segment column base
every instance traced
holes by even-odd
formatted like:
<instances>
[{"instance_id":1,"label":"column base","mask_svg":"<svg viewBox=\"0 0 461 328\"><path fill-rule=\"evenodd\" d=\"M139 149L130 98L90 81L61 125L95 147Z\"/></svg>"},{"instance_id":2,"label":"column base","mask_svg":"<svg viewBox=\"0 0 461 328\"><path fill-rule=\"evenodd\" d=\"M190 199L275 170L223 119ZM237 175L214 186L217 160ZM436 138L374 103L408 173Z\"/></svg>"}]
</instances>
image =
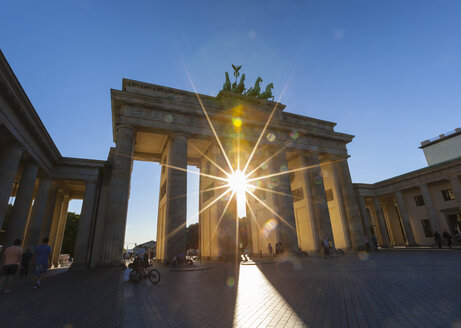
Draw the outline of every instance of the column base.
<instances>
[{"instance_id":1,"label":"column base","mask_svg":"<svg viewBox=\"0 0 461 328\"><path fill-rule=\"evenodd\" d=\"M88 265L87 264L79 263L72 263L70 267L69 268L70 271L84 271L89 269Z\"/></svg>"}]
</instances>

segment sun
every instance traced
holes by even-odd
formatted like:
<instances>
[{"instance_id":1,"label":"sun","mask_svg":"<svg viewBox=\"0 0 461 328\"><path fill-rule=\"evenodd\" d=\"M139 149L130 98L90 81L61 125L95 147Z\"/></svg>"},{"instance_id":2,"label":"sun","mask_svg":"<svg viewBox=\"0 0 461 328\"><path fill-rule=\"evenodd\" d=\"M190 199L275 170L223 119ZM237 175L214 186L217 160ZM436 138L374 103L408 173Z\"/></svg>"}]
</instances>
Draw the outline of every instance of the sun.
<instances>
[{"instance_id":1,"label":"sun","mask_svg":"<svg viewBox=\"0 0 461 328\"><path fill-rule=\"evenodd\" d=\"M228 182L231 190L236 194L237 200L237 207L238 217L241 218L246 216L246 192L248 191L249 185L245 175L241 170L235 170L234 173L230 174L228 178Z\"/></svg>"}]
</instances>

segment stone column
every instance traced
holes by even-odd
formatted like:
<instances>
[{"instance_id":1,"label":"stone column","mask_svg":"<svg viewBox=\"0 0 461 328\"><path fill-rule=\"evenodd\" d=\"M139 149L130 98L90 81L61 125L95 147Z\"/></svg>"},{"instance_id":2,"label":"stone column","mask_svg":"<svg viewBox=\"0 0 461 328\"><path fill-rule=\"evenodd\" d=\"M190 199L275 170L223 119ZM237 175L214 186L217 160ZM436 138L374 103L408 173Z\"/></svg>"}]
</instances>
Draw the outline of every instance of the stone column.
<instances>
[{"instance_id":1,"label":"stone column","mask_svg":"<svg viewBox=\"0 0 461 328\"><path fill-rule=\"evenodd\" d=\"M344 196L342 190L341 180L339 176L337 165L335 163L331 163L330 166L332 174L335 193L335 197L339 208L340 217L342 226L344 233L344 238L348 247L352 247L351 235L348 222Z\"/></svg>"},{"instance_id":2,"label":"stone column","mask_svg":"<svg viewBox=\"0 0 461 328\"><path fill-rule=\"evenodd\" d=\"M64 195L64 193L60 188L57 192L55 204L53 211L51 225L50 224L50 229L46 235L46 229L44 232L44 237L42 238L48 237L49 239L49 245L53 250L56 241L56 237L60 219L61 209L63 205Z\"/></svg>"},{"instance_id":3,"label":"stone column","mask_svg":"<svg viewBox=\"0 0 461 328\"><path fill-rule=\"evenodd\" d=\"M4 243L4 248L11 246L18 237L24 241L24 235L27 224L28 217L32 202L35 183L38 171L38 166L33 163L27 163L24 168L14 204L10 215L7 221L6 231Z\"/></svg>"},{"instance_id":4,"label":"stone column","mask_svg":"<svg viewBox=\"0 0 461 328\"><path fill-rule=\"evenodd\" d=\"M165 244L165 259L169 260L180 251L185 253L186 247L186 229L187 189L187 172L169 167L167 167L167 175L166 186L167 192L166 197L165 234L166 241ZM187 169L187 147L188 139L186 134L175 134L170 137L167 159L167 164L178 168Z\"/></svg>"},{"instance_id":5,"label":"stone column","mask_svg":"<svg viewBox=\"0 0 461 328\"><path fill-rule=\"evenodd\" d=\"M317 230L317 240L321 243L324 237L331 237L332 241L334 241L332 230L331 223L324 185L318 153L313 152L307 157L309 167L308 171L309 177L309 186L311 190L311 201L313 204L315 214Z\"/></svg>"},{"instance_id":6,"label":"stone column","mask_svg":"<svg viewBox=\"0 0 461 328\"><path fill-rule=\"evenodd\" d=\"M442 233L440 224L438 218L437 212L433 204L432 198L427 184L422 184L420 188L428 214L431 224L433 228L433 232L437 231L441 234Z\"/></svg>"},{"instance_id":7,"label":"stone column","mask_svg":"<svg viewBox=\"0 0 461 328\"><path fill-rule=\"evenodd\" d=\"M50 232L53 218L54 210L56 204L57 198L57 186L55 182L52 182L48 194L46 207L44 212L42 224L38 241L41 243L44 238L50 238Z\"/></svg>"},{"instance_id":8,"label":"stone column","mask_svg":"<svg viewBox=\"0 0 461 328\"><path fill-rule=\"evenodd\" d=\"M274 186L274 191L279 192L273 194L273 210L282 218L277 218L279 223L277 227L279 241L283 243L284 250L297 254L298 252L298 242L296 228L296 222L293 204L293 200L291 190L290 175L287 173L275 177L277 182ZM282 151L272 159L271 164L273 173L279 173L288 170L286 155L285 151Z\"/></svg>"},{"instance_id":9,"label":"stone column","mask_svg":"<svg viewBox=\"0 0 461 328\"><path fill-rule=\"evenodd\" d=\"M389 238L383 213L382 208L380 204L378 199L374 196L373 200L379 228L381 236L382 241L382 245L389 245Z\"/></svg>"},{"instance_id":10,"label":"stone column","mask_svg":"<svg viewBox=\"0 0 461 328\"><path fill-rule=\"evenodd\" d=\"M317 225L316 215L314 203L314 197L313 190L310 186L314 183L311 180L309 170L302 170L304 184L307 200L307 209L309 216L312 234L314 249L317 252L320 248L321 240L318 232ZM301 160L301 167L308 167L308 162L304 156L300 156Z\"/></svg>"},{"instance_id":11,"label":"stone column","mask_svg":"<svg viewBox=\"0 0 461 328\"><path fill-rule=\"evenodd\" d=\"M0 230L3 224L8 206L8 202L12 191L14 181L20 162L21 157L23 152L22 148L18 145L12 145L4 148L4 150L0 159Z\"/></svg>"},{"instance_id":12,"label":"stone column","mask_svg":"<svg viewBox=\"0 0 461 328\"><path fill-rule=\"evenodd\" d=\"M364 196L357 195L357 201L362 219L364 229L366 234L371 236L371 227L372 225L371 218L369 218L367 214L365 201L363 197Z\"/></svg>"},{"instance_id":13,"label":"stone column","mask_svg":"<svg viewBox=\"0 0 461 328\"><path fill-rule=\"evenodd\" d=\"M359 249L363 249L364 245L364 232L362 224L359 210L356 199L349 168L348 164L347 159L337 161L334 165L337 171L341 185L347 217L347 220L351 237L352 247L357 250Z\"/></svg>"},{"instance_id":14,"label":"stone column","mask_svg":"<svg viewBox=\"0 0 461 328\"><path fill-rule=\"evenodd\" d=\"M406 238L410 246L412 246L416 245L415 239L413 231L408 214L407 215L406 207L405 205L403 196L401 191L396 191L395 194L400 216L403 222L404 230Z\"/></svg>"},{"instance_id":15,"label":"stone column","mask_svg":"<svg viewBox=\"0 0 461 328\"><path fill-rule=\"evenodd\" d=\"M88 254L90 239L90 235L91 225L93 217L96 192L96 183L92 181L87 181L85 191L78 227L78 229L74 251L74 260L71 267L79 266L83 266L83 267L87 265Z\"/></svg>"},{"instance_id":16,"label":"stone column","mask_svg":"<svg viewBox=\"0 0 461 328\"><path fill-rule=\"evenodd\" d=\"M111 176L110 188L107 207L102 259L104 265L117 265L121 263L124 243L130 187L136 131L132 126L120 125L117 129L116 147L114 152Z\"/></svg>"},{"instance_id":17,"label":"stone column","mask_svg":"<svg viewBox=\"0 0 461 328\"><path fill-rule=\"evenodd\" d=\"M46 208L49 191L51 183L51 179L48 177L42 177L39 179L39 183L34 203L27 228L23 244L24 249L28 248L32 251L39 243L39 239L43 220Z\"/></svg>"},{"instance_id":18,"label":"stone column","mask_svg":"<svg viewBox=\"0 0 461 328\"><path fill-rule=\"evenodd\" d=\"M460 210L461 210L461 184L458 176L455 176L450 178L450 181L453 192L455 196L455 200L457 203Z\"/></svg>"},{"instance_id":19,"label":"stone column","mask_svg":"<svg viewBox=\"0 0 461 328\"><path fill-rule=\"evenodd\" d=\"M59 217L59 221L57 226L56 237L54 245L52 249L52 263L56 268L59 263L59 258L61 251L64 234L67 220L67 215L68 207L70 199L69 195L64 195Z\"/></svg>"}]
</instances>

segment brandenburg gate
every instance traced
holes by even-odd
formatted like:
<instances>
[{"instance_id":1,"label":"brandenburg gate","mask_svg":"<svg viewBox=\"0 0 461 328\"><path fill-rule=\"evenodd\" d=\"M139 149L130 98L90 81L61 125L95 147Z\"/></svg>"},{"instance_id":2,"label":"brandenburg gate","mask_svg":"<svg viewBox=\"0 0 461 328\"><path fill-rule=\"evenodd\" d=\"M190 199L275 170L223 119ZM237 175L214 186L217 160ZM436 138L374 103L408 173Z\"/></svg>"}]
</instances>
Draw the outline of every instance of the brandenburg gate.
<instances>
[{"instance_id":1,"label":"brandenburg gate","mask_svg":"<svg viewBox=\"0 0 461 328\"><path fill-rule=\"evenodd\" d=\"M63 216L55 211L63 211L63 199L83 198L83 206L75 249L75 265L95 267L120 264L123 251L133 160L159 162L161 166L157 230L157 259L167 261L186 247L187 165L199 168L199 247L202 258L214 260L235 258L239 242L238 237L239 213L243 210L247 222L248 248L250 252L267 254L267 244L282 243L286 251L296 253L300 250L311 252L318 251L324 238L331 238L337 248L359 249L363 247L363 237L369 228L362 222L347 162L348 155L346 146L354 136L334 131L334 123L285 112L285 105L270 99L271 83L264 93L259 93L259 77L254 88L244 93L244 89L238 90L243 82L231 86L226 72L226 82L222 91L215 97L127 79L123 79L121 90L111 90L113 140L116 146L110 149L107 161L92 161L63 158L60 154L45 170L35 163L33 176L27 176L33 156L21 157L18 145L16 162L12 164L3 158L0 165L9 165L9 175L2 178L2 195L15 195L17 199L26 199L20 213L22 226L5 231L8 242L18 238L27 239L28 231L33 227L33 244L38 242L38 237L50 235L50 229L58 229ZM38 201L37 195L49 195L48 200L61 207ZM236 182L244 185L243 196L235 187ZM59 195L49 192L50 185L62 191ZM31 216L29 209L33 197L35 200ZM22 189L24 183L28 184L27 195ZM33 213L40 210L41 214L37 220ZM11 221L7 226L15 226ZM59 242L53 246L60 248Z\"/></svg>"}]
</instances>

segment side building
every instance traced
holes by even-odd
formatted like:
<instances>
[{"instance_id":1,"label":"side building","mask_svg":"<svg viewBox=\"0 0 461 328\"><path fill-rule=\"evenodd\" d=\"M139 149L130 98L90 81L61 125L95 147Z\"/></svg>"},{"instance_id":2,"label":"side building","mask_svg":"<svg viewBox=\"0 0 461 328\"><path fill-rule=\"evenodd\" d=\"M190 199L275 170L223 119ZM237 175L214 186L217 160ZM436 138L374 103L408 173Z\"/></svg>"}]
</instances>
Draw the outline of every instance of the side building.
<instances>
[{"instance_id":1,"label":"side building","mask_svg":"<svg viewBox=\"0 0 461 328\"><path fill-rule=\"evenodd\" d=\"M355 183L354 186L364 225L369 227L370 233L376 236L381 246L429 245L435 244L433 236L436 231L442 234L445 230L453 236L461 230L461 129L458 128L445 134L442 134L435 138L421 142L421 148L424 152L428 163L427 167L372 184Z\"/></svg>"}]
</instances>

